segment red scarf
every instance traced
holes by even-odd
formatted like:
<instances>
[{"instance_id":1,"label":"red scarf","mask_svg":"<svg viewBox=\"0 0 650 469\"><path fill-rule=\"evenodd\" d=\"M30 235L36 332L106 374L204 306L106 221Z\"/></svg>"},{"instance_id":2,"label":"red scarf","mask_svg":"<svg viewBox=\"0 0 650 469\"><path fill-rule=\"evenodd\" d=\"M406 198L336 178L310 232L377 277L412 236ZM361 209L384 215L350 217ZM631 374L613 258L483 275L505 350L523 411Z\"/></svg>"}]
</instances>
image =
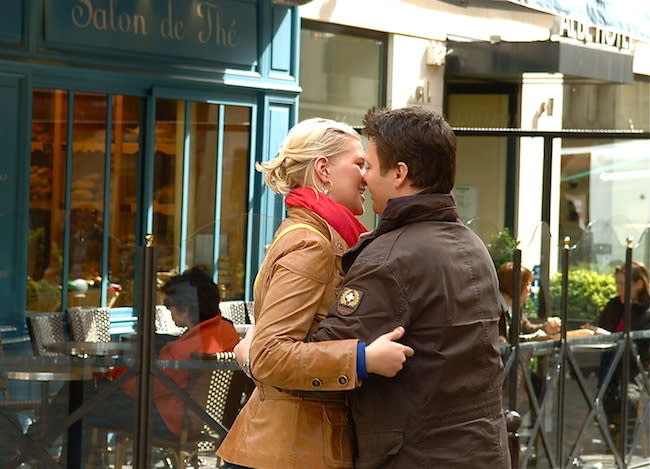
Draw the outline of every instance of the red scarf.
<instances>
[{"instance_id":1,"label":"red scarf","mask_svg":"<svg viewBox=\"0 0 650 469\"><path fill-rule=\"evenodd\" d=\"M288 208L297 206L306 208L313 211L324 219L345 240L349 248L357 243L361 234L368 231L366 227L361 223L357 219L348 208L323 193L317 193L314 189L308 188L298 188L291 191L286 197L285 203Z\"/></svg>"}]
</instances>

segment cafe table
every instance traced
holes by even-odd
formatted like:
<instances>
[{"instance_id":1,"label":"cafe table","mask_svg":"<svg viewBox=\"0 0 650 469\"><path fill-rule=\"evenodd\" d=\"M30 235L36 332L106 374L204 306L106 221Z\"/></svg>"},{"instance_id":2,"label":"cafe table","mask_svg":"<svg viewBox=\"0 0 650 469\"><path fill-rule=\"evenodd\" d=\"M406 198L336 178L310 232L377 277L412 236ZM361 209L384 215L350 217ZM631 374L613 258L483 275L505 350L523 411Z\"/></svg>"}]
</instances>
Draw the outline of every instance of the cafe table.
<instances>
[{"instance_id":1,"label":"cafe table","mask_svg":"<svg viewBox=\"0 0 650 469\"><path fill-rule=\"evenodd\" d=\"M106 371L107 367L103 364L68 356L47 357L5 356L0 362L0 370L10 380L17 380L39 382L43 384L47 382L69 382L69 410L71 414L79 409L83 402L83 383L93 379L96 372ZM57 431L67 426L68 445L67 452L67 468L81 468L81 420L67 416L56 427L51 430L43 437L42 444L47 444L59 435ZM25 435L23 448L33 457L37 454L33 447L33 441ZM14 463L5 467L19 467L20 459ZM43 396L43 407L47 406L47 396Z\"/></svg>"},{"instance_id":2,"label":"cafe table","mask_svg":"<svg viewBox=\"0 0 650 469\"><path fill-rule=\"evenodd\" d=\"M47 351L80 358L134 355L137 351L137 343L132 341L110 342L94 342L72 341L65 341L61 342L53 342L44 346Z\"/></svg>"}]
</instances>

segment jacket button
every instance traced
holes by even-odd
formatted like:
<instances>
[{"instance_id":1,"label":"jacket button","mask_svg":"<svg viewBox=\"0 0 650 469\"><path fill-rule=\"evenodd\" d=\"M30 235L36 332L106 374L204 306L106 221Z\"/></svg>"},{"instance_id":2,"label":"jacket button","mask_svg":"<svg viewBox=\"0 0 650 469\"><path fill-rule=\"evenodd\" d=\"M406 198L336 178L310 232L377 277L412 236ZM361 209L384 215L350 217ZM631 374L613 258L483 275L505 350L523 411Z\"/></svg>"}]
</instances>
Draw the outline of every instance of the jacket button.
<instances>
[{"instance_id":1,"label":"jacket button","mask_svg":"<svg viewBox=\"0 0 650 469\"><path fill-rule=\"evenodd\" d=\"M311 383L313 387L320 387L322 383L320 379L316 378L314 378Z\"/></svg>"},{"instance_id":2,"label":"jacket button","mask_svg":"<svg viewBox=\"0 0 650 469\"><path fill-rule=\"evenodd\" d=\"M346 376L340 376L338 379L338 383L342 386L343 386L347 385L348 381L348 377Z\"/></svg>"}]
</instances>

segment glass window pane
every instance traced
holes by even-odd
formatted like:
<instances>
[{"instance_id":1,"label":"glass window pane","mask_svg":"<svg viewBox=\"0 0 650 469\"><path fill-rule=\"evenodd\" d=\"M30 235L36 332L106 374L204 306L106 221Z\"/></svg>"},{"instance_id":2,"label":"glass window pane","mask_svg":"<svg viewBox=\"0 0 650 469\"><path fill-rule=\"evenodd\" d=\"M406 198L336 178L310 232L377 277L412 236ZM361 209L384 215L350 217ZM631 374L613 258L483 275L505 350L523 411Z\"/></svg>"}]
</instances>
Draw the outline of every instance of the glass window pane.
<instances>
[{"instance_id":1,"label":"glass window pane","mask_svg":"<svg viewBox=\"0 0 650 469\"><path fill-rule=\"evenodd\" d=\"M300 120L312 117L324 117L346 122L356 126L360 124L369 107L382 104L383 72L382 68L384 49L384 41L371 38L345 34L325 32L303 28L301 35L301 59L300 67L301 81L304 90L300 99Z\"/></svg>"},{"instance_id":2,"label":"glass window pane","mask_svg":"<svg viewBox=\"0 0 650 469\"><path fill-rule=\"evenodd\" d=\"M104 215L103 203L106 148L106 115L107 101L105 95L86 93L75 93L74 102L72 174L71 192L70 243L68 281L69 289L67 306L99 306L101 302L100 289L102 267L102 246Z\"/></svg>"},{"instance_id":3,"label":"glass window pane","mask_svg":"<svg viewBox=\"0 0 650 469\"><path fill-rule=\"evenodd\" d=\"M188 202L186 260L186 268L198 265L205 267L207 271L213 272L215 268L214 264L215 200L215 193L217 173L217 161L218 141L217 126L219 119L219 105L213 104L192 102L191 108L189 172L188 177Z\"/></svg>"},{"instance_id":4,"label":"glass window pane","mask_svg":"<svg viewBox=\"0 0 650 469\"><path fill-rule=\"evenodd\" d=\"M27 291L27 309L31 311L57 311L61 304L62 264L65 212L64 214L67 128L67 113L68 93L61 90L38 90L33 91L33 108L30 181L29 216L28 278Z\"/></svg>"},{"instance_id":5,"label":"glass window pane","mask_svg":"<svg viewBox=\"0 0 650 469\"><path fill-rule=\"evenodd\" d=\"M456 182L453 192L456 199L460 218L487 243L493 236L503 230L505 223L506 188L508 153L508 139L503 137L459 137L457 141ZM457 127L507 127L509 118L508 107L508 94L471 94L457 93L448 95L448 118L451 125ZM472 113L467 113L465 109L471 109Z\"/></svg>"},{"instance_id":6,"label":"glass window pane","mask_svg":"<svg viewBox=\"0 0 650 469\"><path fill-rule=\"evenodd\" d=\"M224 118L225 122L223 152L223 174L221 192L221 218L219 238L218 281L221 291L222 299L244 299L245 266L247 241L248 189L251 129L250 125L251 115L250 107L226 106Z\"/></svg>"},{"instance_id":7,"label":"glass window pane","mask_svg":"<svg viewBox=\"0 0 650 469\"><path fill-rule=\"evenodd\" d=\"M140 98L124 96L114 96L113 106L111 173L109 261L109 270L107 300L108 307L133 305L133 287L135 256L136 215L137 163L141 156L140 139L140 119L142 103Z\"/></svg>"},{"instance_id":8,"label":"glass window pane","mask_svg":"<svg viewBox=\"0 0 650 469\"><path fill-rule=\"evenodd\" d=\"M650 259L647 231L650 220L650 143L644 140L577 140L563 139L562 148L559 210L561 238L568 236L581 249L573 256L578 262L609 271L611 266L623 263L625 259L626 238L631 237L635 248L635 257L647 264Z\"/></svg>"},{"instance_id":9,"label":"glass window pane","mask_svg":"<svg viewBox=\"0 0 650 469\"><path fill-rule=\"evenodd\" d=\"M153 231L155 243L159 248L159 266L162 271L178 270L180 239L182 187L183 156L185 124L185 102L176 100L160 99L156 101L156 110L154 164L153 223Z\"/></svg>"}]
</instances>

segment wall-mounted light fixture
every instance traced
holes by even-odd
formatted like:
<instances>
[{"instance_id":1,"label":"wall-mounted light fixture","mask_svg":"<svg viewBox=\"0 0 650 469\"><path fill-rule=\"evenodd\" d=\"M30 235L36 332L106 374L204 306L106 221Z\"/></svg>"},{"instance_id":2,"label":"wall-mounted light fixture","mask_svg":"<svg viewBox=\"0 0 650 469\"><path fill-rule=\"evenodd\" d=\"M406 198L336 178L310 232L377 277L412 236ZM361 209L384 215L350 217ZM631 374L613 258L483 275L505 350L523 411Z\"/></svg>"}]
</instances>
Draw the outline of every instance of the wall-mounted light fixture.
<instances>
[{"instance_id":1,"label":"wall-mounted light fixture","mask_svg":"<svg viewBox=\"0 0 650 469\"><path fill-rule=\"evenodd\" d=\"M445 43L437 42L433 42L428 45L426 52L426 65L440 66L445 65L446 57L449 53Z\"/></svg>"}]
</instances>

